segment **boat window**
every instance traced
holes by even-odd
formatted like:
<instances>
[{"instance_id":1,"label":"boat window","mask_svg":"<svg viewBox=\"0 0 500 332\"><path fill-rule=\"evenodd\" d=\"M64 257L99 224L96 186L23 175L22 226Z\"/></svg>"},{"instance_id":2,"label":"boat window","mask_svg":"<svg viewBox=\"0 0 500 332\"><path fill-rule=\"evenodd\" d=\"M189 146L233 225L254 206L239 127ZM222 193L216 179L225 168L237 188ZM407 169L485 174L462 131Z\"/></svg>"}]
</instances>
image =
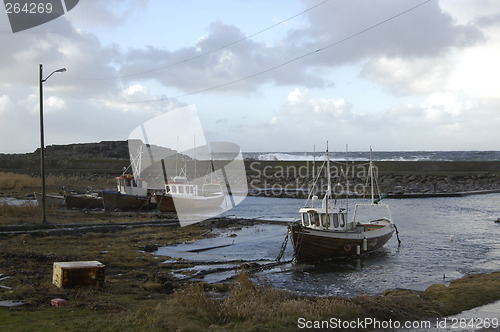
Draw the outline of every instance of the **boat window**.
<instances>
[{"instance_id":1,"label":"boat window","mask_svg":"<svg viewBox=\"0 0 500 332\"><path fill-rule=\"evenodd\" d=\"M125 186L130 186L130 180L125 180Z\"/></svg>"},{"instance_id":2,"label":"boat window","mask_svg":"<svg viewBox=\"0 0 500 332\"><path fill-rule=\"evenodd\" d=\"M166 191L167 193L171 192L170 186L166 186Z\"/></svg>"},{"instance_id":3,"label":"boat window","mask_svg":"<svg viewBox=\"0 0 500 332\"><path fill-rule=\"evenodd\" d=\"M327 214L322 214L321 216L322 226L325 227L329 227L329 219Z\"/></svg>"},{"instance_id":4,"label":"boat window","mask_svg":"<svg viewBox=\"0 0 500 332\"><path fill-rule=\"evenodd\" d=\"M172 188L172 193L174 193L174 195L177 191L177 190L176 186L172 186L171 190Z\"/></svg>"},{"instance_id":5,"label":"boat window","mask_svg":"<svg viewBox=\"0 0 500 332\"><path fill-rule=\"evenodd\" d=\"M309 219L307 214L306 213L302 213L301 216L302 222L304 226L309 226Z\"/></svg>"},{"instance_id":6,"label":"boat window","mask_svg":"<svg viewBox=\"0 0 500 332\"><path fill-rule=\"evenodd\" d=\"M137 182L134 180L132 180L132 185L133 187L137 187Z\"/></svg>"},{"instance_id":7,"label":"boat window","mask_svg":"<svg viewBox=\"0 0 500 332\"><path fill-rule=\"evenodd\" d=\"M185 193L184 192L183 188L184 189L182 186L179 186L178 190L179 188L179 193L181 194Z\"/></svg>"},{"instance_id":8,"label":"boat window","mask_svg":"<svg viewBox=\"0 0 500 332\"><path fill-rule=\"evenodd\" d=\"M344 218L345 216L342 212L340 215L339 213L340 221L340 225L341 227L345 227L345 218Z\"/></svg>"},{"instance_id":9,"label":"boat window","mask_svg":"<svg viewBox=\"0 0 500 332\"><path fill-rule=\"evenodd\" d=\"M335 213L332 215L333 219L333 224L335 228L338 228L339 226L339 217L337 213Z\"/></svg>"},{"instance_id":10,"label":"boat window","mask_svg":"<svg viewBox=\"0 0 500 332\"><path fill-rule=\"evenodd\" d=\"M311 212L310 214L309 212L310 220L311 224L314 225L319 225L319 217L317 213L315 212Z\"/></svg>"}]
</instances>

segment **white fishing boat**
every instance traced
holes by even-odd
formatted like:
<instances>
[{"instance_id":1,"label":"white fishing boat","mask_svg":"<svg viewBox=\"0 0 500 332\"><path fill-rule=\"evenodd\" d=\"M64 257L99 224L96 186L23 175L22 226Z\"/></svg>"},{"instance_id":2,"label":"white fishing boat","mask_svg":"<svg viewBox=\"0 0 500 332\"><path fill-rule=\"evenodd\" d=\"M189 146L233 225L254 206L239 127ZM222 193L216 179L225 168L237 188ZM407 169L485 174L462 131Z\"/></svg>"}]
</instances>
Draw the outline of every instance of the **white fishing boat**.
<instances>
[{"instance_id":1,"label":"white fishing boat","mask_svg":"<svg viewBox=\"0 0 500 332\"><path fill-rule=\"evenodd\" d=\"M337 198L333 196L331 179L330 162L327 148L324 163L316 178L315 183L324 175L328 179L326 192L321 201L311 191L304 207L299 209L300 221L289 226L289 233L294 249L294 256L297 262L335 259L363 255L381 249L392 236L397 229L392 220L389 207L384 204L379 204L380 196L375 198L374 187L374 168L372 158L370 160L368 173L371 189L370 193L371 199L369 203L361 203L355 204L352 217L349 221L347 207L341 207L337 205Z\"/></svg>"},{"instance_id":2,"label":"white fishing boat","mask_svg":"<svg viewBox=\"0 0 500 332\"><path fill-rule=\"evenodd\" d=\"M179 210L187 211L191 210L195 211L215 209L220 207L224 200L224 194L220 184L212 183L204 185L200 191L197 184L189 181L185 176L176 176L170 181L165 183L165 189L163 193L155 193L154 198L158 205L158 209L162 212L175 212Z\"/></svg>"},{"instance_id":3,"label":"white fishing boat","mask_svg":"<svg viewBox=\"0 0 500 332\"><path fill-rule=\"evenodd\" d=\"M144 179L135 178L133 175L124 173L120 176L116 177L117 187L117 191L102 190L102 201L104 209L108 211L120 210L125 211L143 211L152 209L157 206L151 200L151 196L148 192L147 183Z\"/></svg>"},{"instance_id":4,"label":"white fishing boat","mask_svg":"<svg viewBox=\"0 0 500 332\"><path fill-rule=\"evenodd\" d=\"M46 203L47 205L56 206L63 206L65 203L65 197L61 195L57 195L47 194L45 195ZM37 201L38 205L42 205L42 193L36 192L35 193L35 197Z\"/></svg>"}]
</instances>

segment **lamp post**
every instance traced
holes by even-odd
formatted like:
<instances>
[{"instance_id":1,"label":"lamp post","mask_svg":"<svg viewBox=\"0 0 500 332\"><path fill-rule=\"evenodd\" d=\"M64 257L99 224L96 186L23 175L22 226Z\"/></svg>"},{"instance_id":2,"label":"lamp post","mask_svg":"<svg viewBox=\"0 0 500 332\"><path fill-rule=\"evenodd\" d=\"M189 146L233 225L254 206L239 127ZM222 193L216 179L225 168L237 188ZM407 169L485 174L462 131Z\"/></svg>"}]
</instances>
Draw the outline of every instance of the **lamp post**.
<instances>
[{"instance_id":1,"label":"lamp post","mask_svg":"<svg viewBox=\"0 0 500 332\"><path fill-rule=\"evenodd\" d=\"M44 79L43 76L43 66L41 63L39 66L39 84L40 106L40 147L41 167L42 189L42 222L43 224L47 223L46 210L46 183L45 170L44 135L43 110L43 83L47 81L54 73L59 72L64 72L66 71L65 67L54 71Z\"/></svg>"}]
</instances>

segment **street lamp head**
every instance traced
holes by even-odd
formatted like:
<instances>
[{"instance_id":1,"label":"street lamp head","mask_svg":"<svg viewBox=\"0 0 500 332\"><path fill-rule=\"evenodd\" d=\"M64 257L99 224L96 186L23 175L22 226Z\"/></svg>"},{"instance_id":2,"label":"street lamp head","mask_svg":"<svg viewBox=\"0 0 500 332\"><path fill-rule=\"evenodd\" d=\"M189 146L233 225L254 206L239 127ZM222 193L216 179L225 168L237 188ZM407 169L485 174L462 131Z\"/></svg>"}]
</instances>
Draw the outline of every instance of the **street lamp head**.
<instances>
[{"instance_id":1,"label":"street lamp head","mask_svg":"<svg viewBox=\"0 0 500 332\"><path fill-rule=\"evenodd\" d=\"M54 73L65 72L66 70L66 68L61 68L57 70L56 70L51 73L44 79L41 78L42 76L42 65L40 65L40 75L40 79L42 83L46 82Z\"/></svg>"}]
</instances>

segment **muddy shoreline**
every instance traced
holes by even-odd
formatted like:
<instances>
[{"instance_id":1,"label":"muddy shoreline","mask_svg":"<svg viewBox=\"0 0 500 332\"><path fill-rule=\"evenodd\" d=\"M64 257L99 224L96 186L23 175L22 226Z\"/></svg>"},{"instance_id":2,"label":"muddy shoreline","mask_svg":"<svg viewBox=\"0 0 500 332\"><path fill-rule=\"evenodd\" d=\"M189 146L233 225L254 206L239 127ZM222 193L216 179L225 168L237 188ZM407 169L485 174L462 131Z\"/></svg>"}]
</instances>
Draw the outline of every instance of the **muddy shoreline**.
<instances>
[{"instance_id":1,"label":"muddy shoreline","mask_svg":"<svg viewBox=\"0 0 500 332\"><path fill-rule=\"evenodd\" d=\"M451 281L450 286L432 285L424 291L395 289L373 296L358 295L351 298L301 296L265 286L265 280L251 279L254 271L264 267L251 264L251 262L237 262L237 267L231 269L235 276L223 284L211 284L185 276L182 278L175 278L175 270L193 267L207 262L172 259L167 262L152 253L158 248L215 236L217 229L234 229L266 221L249 219L213 219L187 227L177 227L175 218L159 219L155 214L49 210L49 225L41 225L37 207L26 207L33 211L23 215L18 210L4 207L0 213L12 213L12 221L0 226L0 301L23 301L24 304L15 308L0 307L0 321L9 330L52 330L63 326L71 330L164 331L165 330L201 331L209 326L214 330L297 330L297 320L300 316L310 320L330 319L332 315L340 319L374 318L386 321L411 321L445 316L500 300L500 272L477 274ZM52 264L57 261L97 260L106 265L106 280L102 288L76 287L76 288L60 289L52 285ZM400 176L380 173L382 182L401 183L409 188L418 181L425 182L445 183L448 176L455 182L470 180L471 188L497 185L498 175L494 173L461 175L454 180L449 175L428 175ZM95 188L109 185L105 177L88 177L79 184L77 178L62 177L51 186L54 191L61 184L82 187L93 182ZM5 196L22 196L34 190L38 183L18 184L25 180L22 179L10 186L9 182L1 189ZM49 306L52 298L65 298L69 306L58 308ZM276 176L278 183L286 184L298 177L288 179Z\"/></svg>"}]
</instances>

